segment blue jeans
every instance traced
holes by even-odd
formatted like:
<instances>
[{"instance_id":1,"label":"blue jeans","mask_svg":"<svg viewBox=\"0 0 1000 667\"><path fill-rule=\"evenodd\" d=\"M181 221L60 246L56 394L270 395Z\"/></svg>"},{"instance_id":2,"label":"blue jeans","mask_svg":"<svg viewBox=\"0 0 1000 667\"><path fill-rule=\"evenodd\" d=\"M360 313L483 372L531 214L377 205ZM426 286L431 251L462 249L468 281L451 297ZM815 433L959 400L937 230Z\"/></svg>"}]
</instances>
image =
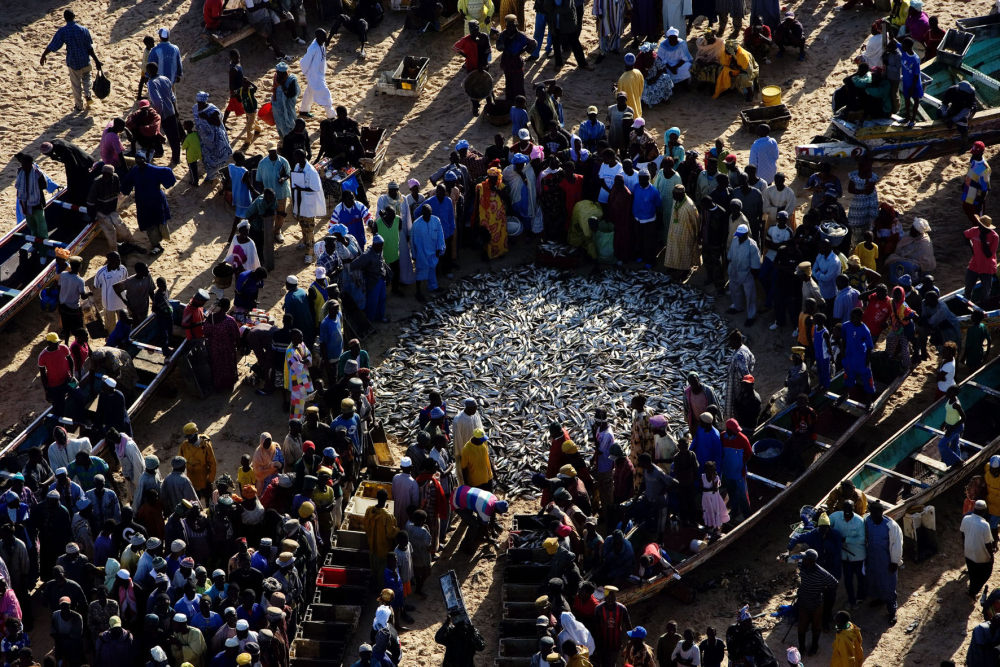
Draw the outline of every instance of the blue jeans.
<instances>
[{"instance_id":1,"label":"blue jeans","mask_svg":"<svg viewBox=\"0 0 1000 667\"><path fill-rule=\"evenodd\" d=\"M547 20L545 15L538 11L535 15L535 21L533 38L536 43L536 46L530 57L539 58L543 38L546 37L546 30ZM552 33L549 29L546 41L546 53L552 50Z\"/></svg>"},{"instance_id":2,"label":"blue jeans","mask_svg":"<svg viewBox=\"0 0 1000 667\"><path fill-rule=\"evenodd\" d=\"M959 441L964 431L964 423L950 430L946 429L945 434L938 442L938 447L942 462L951 467L962 464L961 450Z\"/></svg>"},{"instance_id":3,"label":"blue jeans","mask_svg":"<svg viewBox=\"0 0 1000 667\"><path fill-rule=\"evenodd\" d=\"M386 299L386 286L384 278L380 278L367 292L365 310L366 315L371 322L379 322L385 319Z\"/></svg>"}]
</instances>

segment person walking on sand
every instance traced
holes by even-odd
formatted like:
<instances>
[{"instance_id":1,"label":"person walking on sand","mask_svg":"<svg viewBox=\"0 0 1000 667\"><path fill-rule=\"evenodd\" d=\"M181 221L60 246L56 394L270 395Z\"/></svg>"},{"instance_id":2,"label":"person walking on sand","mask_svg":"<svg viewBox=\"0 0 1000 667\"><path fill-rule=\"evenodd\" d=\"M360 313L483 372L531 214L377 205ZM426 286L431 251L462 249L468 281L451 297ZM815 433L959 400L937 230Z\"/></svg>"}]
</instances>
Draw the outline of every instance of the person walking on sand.
<instances>
[{"instance_id":1,"label":"person walking on sand","mask_svg":"<svg viewBox=\"0 0 1000 667\"><path fill-rule=\"evenodd\" d=\"M860 629L852 622L850 614L845 611L839 611L835 617L835 628L836 632L833 643L830 667L860 667L864 661L864 654Z\"/></svg>"},{"instance_id":2,"label":"person walking on sand","mask_svg":"<svg viewBox=\"0 0 1000 667\"><path fill-rule=\"evenodd\" d=\"M313 103L326 108L327 118L333 118L335 114L330 91L326 81L326 56L327 32L318 28L315 32L315 38L308 48L300 63L301 68L307 84L302 96L299 108L299 117L313 117L310 108Z\"/></svg>"},{"instance_id":3,"label":"person walking on sand","mask_svg":"<svg viewBox=\"0 0 1000 667\"><path fill-rule=\"evenodd\" d=\"M89 62L92 58L100 74L102 66L93 49L93 41L88 29L76 23L74 12L68 9L62 13L66 24L56 32L40 57L40 65L45 66L47 54L57 52L64 44L66 48L66 60L74 101L74 109L81 112L85 109L84 98L88 107L91 103L91 67Z\"/></svg>"},{"instance_id":4,"label":"person walking on sand","mask_svg":"<svg viewBox=\"0 0 1000 667\"><path fill-rule=\"evenodd\" d=\"M975 502L973 512L964 516L961 523L960 529L969 579L968 596L974 600L983 586L989 579L992 573L994 562L994 555L997 550L997 542L994 538L987 518L988 514L987 504L985 500L980 499Z\"/></svg>"}]
</instances>

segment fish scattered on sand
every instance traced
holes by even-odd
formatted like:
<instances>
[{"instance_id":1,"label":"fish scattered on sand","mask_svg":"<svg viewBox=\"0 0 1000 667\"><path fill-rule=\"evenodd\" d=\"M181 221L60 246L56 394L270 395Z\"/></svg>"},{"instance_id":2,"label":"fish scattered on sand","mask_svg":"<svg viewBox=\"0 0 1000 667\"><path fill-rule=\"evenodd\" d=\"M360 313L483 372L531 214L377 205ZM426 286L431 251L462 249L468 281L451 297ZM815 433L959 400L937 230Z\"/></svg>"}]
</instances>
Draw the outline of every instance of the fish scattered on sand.
<instances>
[{"instance_id":1,"label":"fish scattered on sand","mask_svg":"<svg viewBox=\"0 0 1000 667\"><path fill-rule=\"evenodd\" d=\"M530 482L532 472L545 469L548 449L548 426L553 420L564 424L588 461L593 451L588 436L595 407L607 408L617 440L627 452L631 420L629 402L634 393L646 393L651 410L666 415L678 435L683 429L683 391L688 371L697 370L705 382L722 391L726 364L726 322L713 311L713 298L686 287L672 284L658 272L612 270L589 276L539 267L522 267L460 279L402 327L398 344L386 352L373 377L386 412L386 429L408 443L415 439L418 412L426 403L429 389L440 390L453 417L466 397L476 398L493 452L499 483L510 496L533 496L537 490Z\"/></svg>"}]
</instances>

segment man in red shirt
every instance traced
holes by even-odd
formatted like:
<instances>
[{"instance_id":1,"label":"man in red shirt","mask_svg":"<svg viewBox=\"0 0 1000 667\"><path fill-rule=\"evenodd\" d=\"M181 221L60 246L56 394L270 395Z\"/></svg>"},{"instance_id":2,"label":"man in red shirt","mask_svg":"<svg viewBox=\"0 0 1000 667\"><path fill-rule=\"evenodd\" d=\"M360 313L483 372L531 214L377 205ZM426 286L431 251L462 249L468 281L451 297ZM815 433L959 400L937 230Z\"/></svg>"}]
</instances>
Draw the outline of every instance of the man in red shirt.
<instances>
[{"instance_id":1,"label":"man in red shirt","mask_svg":"<svg viewBox=\"0 0 1000 667\"><path fill-rule=\"evenodd\" d=\"M730 498L731 506L734 514L740 514L745 518L750 516L751 512L746 481L747 469L746 464L754 454L747 437L743 432L737 420L732 418L726 421L725 432L721 434L722 454L722 465L719 472Z\"/></svg>"},{"instance_id":2,"label":"man in red shirt","mask_svg":"<svg viewBox=\"0 0 1000 667\"><path fill-rule=\"evenodd\" d=\"M891 301L888 296L888 291L885 285L881 283L875 286L874 292L870 297L863 314L863 322L870 330L873 340L877 341L882 332L886 329L889 319L891 315L892 307Z\"/></svg>"},{"instance_id":3,"label":"man in red shirt","mask_svg":"<svg viewBox=\"0 0 1000 667\"><path fill-rule=\"evenodd\" d=\"M596 631L594 635L596 646L596 664L600 667L612 667L616 664L621 648L624 633L632 627L628 609L622 604L617 602L616 596L618 589L614 586L605 586L605 599L595 608L595 621Z\"/></svg>"},{"instance_id":4,"label":"man in red shirt","mask_svg":"<svg viewBox=\"0 0 1000 667\"><path fill-rule=\"evenodd\" d=\"M45 337L46 349L41 352L38 358L39 371L46 398L52 405L52 411L55 416L64 416L66 397L69 391L69 383L74 377L72 357L69 348L60 342L60 336L55 332L49 332Z\"/></svg>"},{"instance_id":5,"label":"man in red shirt","mask_svg":"<svg viewBox=\"0 0 1000 667\"><path fill-rule=\"evenodd\" d=\"M181 325L184 330L185 336L187 340L204 340L204 325L205 319L204 308L210 297L207 291L203 289L199 289L184 308L182 316Z\"/></svg>"}]
</instances>

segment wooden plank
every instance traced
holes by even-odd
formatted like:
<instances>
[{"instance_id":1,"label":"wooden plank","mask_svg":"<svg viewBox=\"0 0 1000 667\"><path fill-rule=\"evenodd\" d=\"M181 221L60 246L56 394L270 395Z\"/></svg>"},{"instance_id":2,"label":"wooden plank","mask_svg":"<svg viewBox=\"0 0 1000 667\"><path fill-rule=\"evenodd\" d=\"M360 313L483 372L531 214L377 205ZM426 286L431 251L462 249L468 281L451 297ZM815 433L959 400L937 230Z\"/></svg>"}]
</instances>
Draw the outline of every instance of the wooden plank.
<instances>
[{"instance_id":1,"label":"wooden plank","mask_svg":"<svg viewBox=\"0 0 1000 667\"><path fill-rule=\"evenodd\" d=\"M944 474L949 471L949 467L941 461L932 458L922 453L918 452L912 455L912 459L939 474Z\"/></svg>"},{"instance_id":2,"label":"wooden plank","mask_svg":"<svg viewBox=\"0 0 1000 667\"><path fill-rule=\"evenodd\" d=\"M991 387L985 385L976 381L969 381L965 384L974 387L987 394L994 397L1000 398L1000 391Z\"/></svg>"},{"instance_id":3,"label":"wooden plank","mask_svg":"<svg viewBox=\"0 0 1000 667\"><path fill-rule=\"evenodd\" d=\"M767 486L778 489L783 490L786 488L786 485L774 481L764 477L748 471L747 474L748 478L759 482Z\"/></svg>"},{"instance_id":4,"label":"wooden plank","mask_svg":"<svg viewBox=\"0 0 1000 667\"><path fill-rule=\"evenodd\" d=\"M898 472L870 462L865 462L864 466L878 471L884 474L901 480L918 487L923 488L929 488L929 485L921 481Z\"/></svg>"},{"instance_id":5,"label":"wooden plank","mask_svg":"<svg viewBox=\"0 0 1000 667\"><path fill-rule=\"evenodd\" d=\"M230 33L208 33L210 39L222 48L228 47L255 33L255 30L249 24Z\"/></svg>"},{"instance_id":6,"label":"wooden plank","mask_svg":"<svg viewBox=\"0 0 1000 667\"><path fill-rule=\"evenodd\" d=\"M772 423L768 423L763 426L764 429L770 429L790 437L792 435L792 431L790 430ZM832 446L831 442L817 438L814 442L823 449L828 449Z\"/></svg>"}]
</instances>

